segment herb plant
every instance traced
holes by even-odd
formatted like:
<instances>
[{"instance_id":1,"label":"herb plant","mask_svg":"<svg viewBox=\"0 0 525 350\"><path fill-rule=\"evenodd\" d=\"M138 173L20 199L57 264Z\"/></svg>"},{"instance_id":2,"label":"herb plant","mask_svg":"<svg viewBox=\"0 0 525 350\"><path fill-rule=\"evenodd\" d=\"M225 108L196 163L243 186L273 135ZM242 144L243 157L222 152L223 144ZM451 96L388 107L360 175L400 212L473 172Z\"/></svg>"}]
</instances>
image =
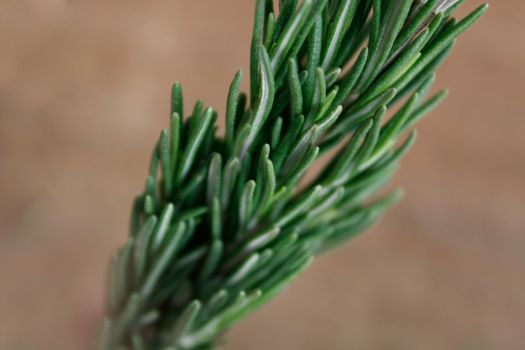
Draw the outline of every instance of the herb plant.
<instances>
[{"instance_id":1,"label":"herb plant","mask_svg":"<svg viewBox=\"0 0 525 350\"><path fill-rule=\"evenodd\" d=\"M227 99L225 135L216 134L217 111L197 100L191 113L185 118L181 83L172 85L170 128L163 130L153 152L144 190L133 202L130 237L113 258L110 271L107 313L102 349L211 349L218 345L225 330L275 296L312 262L315 256L352 238L372 224L382 213L400 198L399 190L378 198L371 198L390 178L400 159L416 139L412 126L445 97L445 90L426 98L435 78L434 72L451 50L458 35L476 21L487 8L484 4L458 22L450 16L463 0L280 0L276 11L272 0L257 0L251 48L249 96L238 90L244 74L240 71L233 78ZM328 161L320 173L301 181L308 170L324 154Z\"/></svg>"}]
</instances>

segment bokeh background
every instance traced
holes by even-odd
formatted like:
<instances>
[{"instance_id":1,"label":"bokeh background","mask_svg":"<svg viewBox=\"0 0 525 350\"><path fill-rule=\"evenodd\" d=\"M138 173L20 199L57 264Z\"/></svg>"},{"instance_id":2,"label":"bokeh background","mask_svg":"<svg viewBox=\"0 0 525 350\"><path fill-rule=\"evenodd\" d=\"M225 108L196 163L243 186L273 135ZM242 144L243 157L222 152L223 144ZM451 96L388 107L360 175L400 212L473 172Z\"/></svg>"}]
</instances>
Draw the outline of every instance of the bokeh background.
<instances>
[{"instance_id":1,"label":"bokeh background","mask_svg":"<svg viewBox=\"0 0 525 350\"><path fill-rule=\"evenodd\" d=\"M154 0L150 1L0 0L0 350L91 349L102 312L106 265L111 254L126 238L131 198L143 187L151 147L167 122L170 84L181 79L188 104L199 98L223 112L228 85L237 68L247 68L253 1L241 0ZM374 228L345 247L321 258L277 299L233 329L226 349L354 349L375 350L420 349L525 350L525 116L523 112L525 72L525 2L518 0L493 0L488 14L473 29L461 37L453 54L439 72L437 85L451 89L450 98L419 126L419 141L404 161L394 183L406 188L408 196ZM466 1L462 14L480 3L474 0Z\"/></svg>"}]
</instances>

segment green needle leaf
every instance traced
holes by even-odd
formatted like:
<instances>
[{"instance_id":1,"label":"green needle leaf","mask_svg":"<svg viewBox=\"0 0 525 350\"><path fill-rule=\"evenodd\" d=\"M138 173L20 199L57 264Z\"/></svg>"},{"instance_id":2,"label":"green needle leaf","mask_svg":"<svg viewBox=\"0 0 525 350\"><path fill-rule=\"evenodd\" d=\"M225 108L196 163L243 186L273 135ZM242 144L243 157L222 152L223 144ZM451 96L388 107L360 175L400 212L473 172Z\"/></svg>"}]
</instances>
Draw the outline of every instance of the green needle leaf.
<instances>
[{"instance_id":1,"label":"green needle leaf","mask_svg":"<svg viewBox=\"0 0 525 350\"><path fill-rule=\"evenodd\" d=\"M262 43L264 28L265 6L265 0L256 0L254 24L253 28L251 45L250 64L250 91L251 101L253 102L256 97L256 93L258 85L258 72L260 56L260 51Z\"/></svg>"},{"instance_id":2,"label":"green needle leaf","mask_svg":"<svg viewBox=\"0 0 525 350\"><path fill-rule=\"evenodd\" d=\"M293 59L289 59L288 64L288 77L289 89L291 93L291 115L301 114L302 110L303 100L300 80L299 79L299 75L297 66L297 62Z\"/></svg>"},{"instance_id":3,"label":"green needle leaf","mask_svg":"<svg viewBox=\"0 0 525 350\"><path fill-rule=\"evenodd\" d=\"M201 122L197 125L195 130L191 133L182 157L181 162L181 168L179 173L178 182L179 183L186 177L191 168L195 159L197 152L202 142L206 131L212 119L213 111L211 108L207 108L204 112Z\"/></svg>"},{"instance_id":4,"label":"green needle leaf","mask_svg":"<svg viewBox=\"0 0 525 350\"><path fill-rule=\"evenodd\" d=\"M186 308L178 319L170 335L170 338L173 339L173 344L178 347L181 338L191 330L194 322L198 314L201 309L201 303L197 300L193 300Z\"/></svg>"},{"instance_id":5,"label":"green needle leaf","mask_svg":"<svg viewBox=\"0 0 525 350\"><path fill-rule=\"evenodd\" d=\"M249 149L256 136L270 112L274 97L274 84L272 71L270 65L269 57L264 47L260 49L261 69L261 81L255 112L253 116L247 124L249 125L249 129L243 142L239 157L242 159Z\"/></svg>"},{"instance_id":6,"label":"green needle leaf","mask_svg":"<svg viewBox=\"0 0 525 350\"><path fill-rule=\"evenodd\" d=\"M344 35L350 24L358 1L354 0L342 0L339 5L336 13L329 26L328 31L327 42L323 52L322 66L324 70L328 69L342 42Z\"/></svg>"},{"instance_id":7,"label":"green needle leaf","mask_svg":"<svg viewBox=\"0 0 525 350\"><path fill-rule=\"evenodd\" d=\"M291 47L290 43L293 43L298 34L305 23L312 9L312 0L304 0L296 14L290 19L276 42L276 46L271 52L271 68L273 71L277 71L284 60L288 51Z\"/></svg>"},{"instance_id":8,"label":"green needle leaf","mask_svg":"<svg viewBox=\"0 0 525 350\"><path fill-rule=\"evenodd\" d=\"M239 226L245 228L251 216L253 207L254 206L253 199L256 184L254 180L249 180L246 184L241 195L240 203L239 208Z\"/></svg>"},{"instance_id":9,"label":"green needle leaf","mask_svg":"<svg viewBox=\"0 0 525 350\"><path fill-rule=\"evenodd\" d=\"M237 114L239 89L240 85L243 75L242 71L238 71L235 76L230 86L227 102L226 125L226 144L227 142L229 152L233 152L234 142L235 126Z\"/></svg>"},{"instance_id":10,"label":"green needle leaf","mask_svg":"<svg viewBox=\"0 0 525 350\"><path fill-rule=\"evenodd\" d=\"M182 86L181 82L177 81L172 87L171 96L171 114L178 114L179 116L183 116L183 93Z\"/></svg>"}]
</instances>

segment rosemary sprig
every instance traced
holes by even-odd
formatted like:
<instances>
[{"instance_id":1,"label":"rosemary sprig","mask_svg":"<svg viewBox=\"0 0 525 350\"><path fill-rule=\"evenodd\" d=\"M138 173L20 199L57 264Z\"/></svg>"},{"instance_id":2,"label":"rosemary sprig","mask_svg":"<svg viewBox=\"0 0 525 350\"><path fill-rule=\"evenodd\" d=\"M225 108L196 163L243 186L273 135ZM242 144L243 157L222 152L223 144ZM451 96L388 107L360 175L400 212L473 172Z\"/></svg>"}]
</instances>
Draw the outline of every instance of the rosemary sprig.
<instances>
[{"instance_id":1,"label":"rosemary sprig","mask_svg":"<svg viewBox=\"0 0 525 350\"><path fill-rule=\"evenodd\" d=\"M225 136L215 134L217 112L199 101L185 119L181 83L173 85L170 128L163 131L154 150L144 191L133 202L130 238L114 257L111 266L103 349L211 349L218 343L220 335L235 323L276 295L321 252L336 246L360 233L401 197L400 190L370 201L374 193L388 181L402 156L414 142L415 131L403 136L414 124L441 101L446 92L425 98L434 80L434 72L450 51L457 37L485 12L487 5L483 5L458 22L450 15L462 0L302 0L280 0L276 11L272 0L257 0L250 63L250 99L238 91L243 72L235 74L228 96ZM335 155L315 180L299 187L301 179L318 157L338 146ZM397 109L389 119L385 117L391 109Z\"/></svg>"}]
</instances>

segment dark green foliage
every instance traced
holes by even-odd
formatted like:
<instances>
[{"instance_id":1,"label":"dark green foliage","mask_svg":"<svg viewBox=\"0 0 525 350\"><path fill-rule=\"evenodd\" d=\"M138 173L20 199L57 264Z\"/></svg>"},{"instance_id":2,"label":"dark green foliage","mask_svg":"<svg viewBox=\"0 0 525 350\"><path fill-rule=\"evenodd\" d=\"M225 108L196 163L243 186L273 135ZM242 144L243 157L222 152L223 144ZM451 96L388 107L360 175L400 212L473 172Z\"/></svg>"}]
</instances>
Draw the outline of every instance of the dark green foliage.
<instances>
[{"instance_id":1,"label":"dark green foliage","mask_svg":"<svg viewBox=\"0 0 525 350\"><path fill-rule=\"evenodd\" d=\"M454 0L279 0L277 16L271 0L257 0L250 63L250 99L238 91L243 72L235 74L228 96L225 137L215 134L217 112L198 101L189 116L185 118L181 83L173 85L170 128L163 131L154 150L144 192L134 202L131 221L131 236L112 261L103 349L210 349L217 345L223 332L277 294L320 253L358 235L400 198L400 191L375 199L370 199L390 178L402 156L414 142L415 134L403 135L445 96L445 91L424 99L434 80L434 72L449 52L457 36L478 19L488 6L484 4L458 23L449 15L459 3ZM335 155L315 179L303 185L298 185L313 163L330 149Z\"/></svg>"}]
</instances>

